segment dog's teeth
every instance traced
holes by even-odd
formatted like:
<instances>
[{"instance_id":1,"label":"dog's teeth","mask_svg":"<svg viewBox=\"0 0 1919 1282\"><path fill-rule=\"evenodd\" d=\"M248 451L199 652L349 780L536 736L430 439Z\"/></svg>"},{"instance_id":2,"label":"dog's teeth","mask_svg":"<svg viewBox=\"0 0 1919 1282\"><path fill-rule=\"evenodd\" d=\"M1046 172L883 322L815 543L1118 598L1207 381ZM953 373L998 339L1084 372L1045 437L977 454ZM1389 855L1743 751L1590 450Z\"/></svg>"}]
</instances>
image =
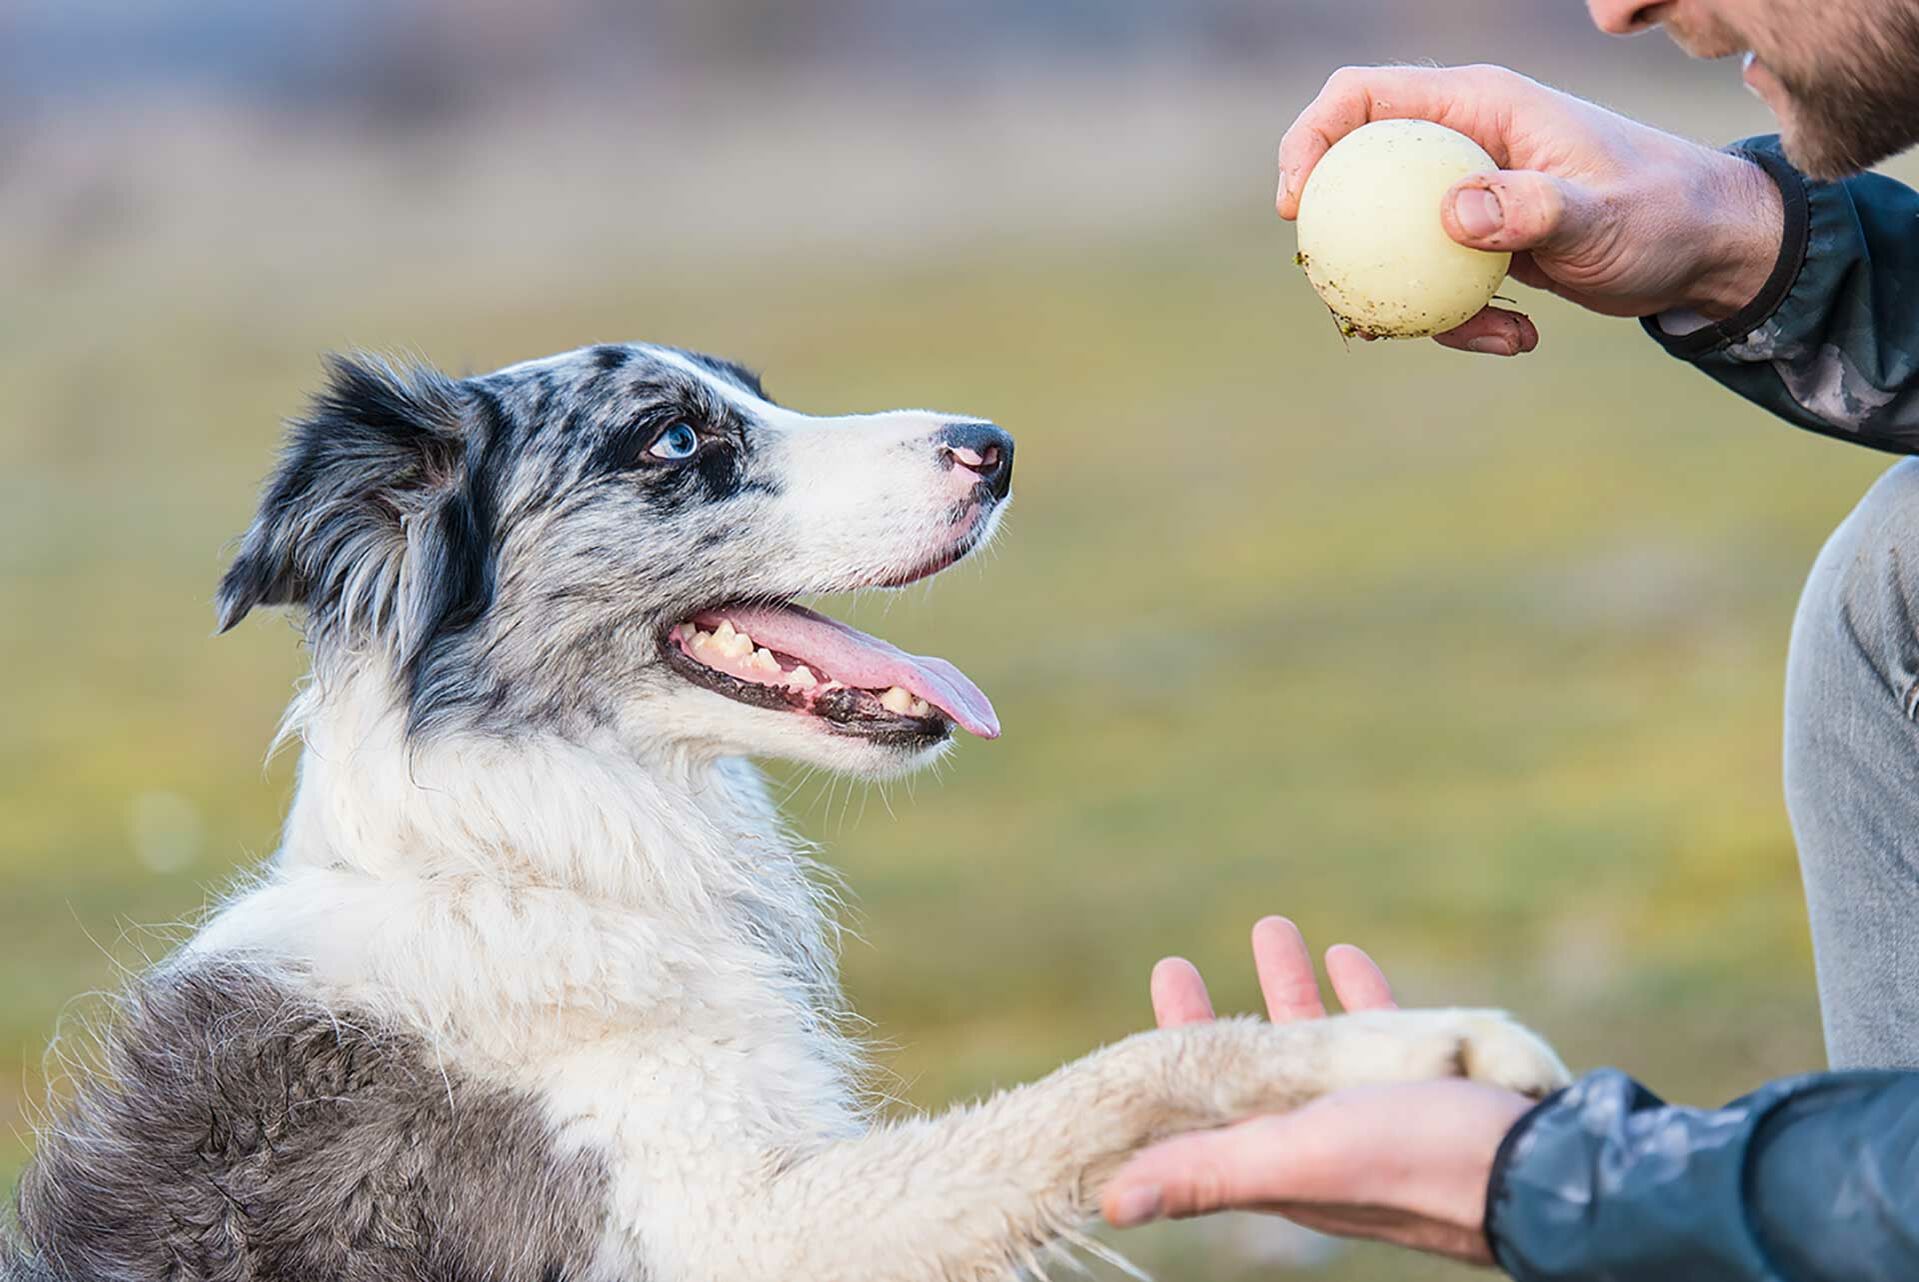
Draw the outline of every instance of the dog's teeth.
<instances>
[{"instance_id":1,"label":"dog's teeth","mask_svg":"<svg viewBox=\"0 0 1919 1282\"><path fill-rule=\"evenodd\" d=\"M696 629L688 647L695 651L700 651L713 643L714 635L703 630Z\"/></svg>"},{"instance_id":2,"label":"dog's teeth","mask_svg":"<svg viewBox=\"0 0 1919 1282\"><path fill-rule=\"evenodd\" d=\"M769 649L762 647L755 650L751 658L747 663L748 667L756 671L777 674L781 669L778 661Z\"/></svg>"},{"instance_id":3,"label":"dog's teeth","mask_svg":"<svg viewBox=\"0 0 1919 1282\"><path fill-rule=\"evenodd\" d=\"M730 620L723 620L713 633L713 644L719 654L730 659L739 659L751 654L755 648L752 639L747 633L737 630Z\"/></svg>"},{"instance_id":4,"label":"dog's teeth","mask_svg":"<svg viewBox=\"0 0 1919 1282\"><path fill-rule=\"evenodd\" d=\"M931 706L924 698L914 698L909 707L910 715L920 718L927 717L931 712Z\"/></svg>"},{"instance_id":5,"label":"dog's teeth","mask_svg":"<svg viewBox=\"0 0 1919 1282\"><path fill-rule=\"evenodd\" d=\"M880 701L883 707L893 713L903 715L908 712L914 701L914 696L902 687L896 685L888 689L880 695Z\"/></svg>"},{"instance_id":6,"label":"dog's teeth","mask_svg":"<svg viewBox=\"0 0 1919 1282\"><path fill-rule=\"evenodd\" d=\"M806 665L799 665L788 675L787 684L792 688L800 690L811 690L817 687L819 683L812 671Z\"/></svg>"},{"instance_id":7,"label":"dog's teeth","mask_svg":"<svg viewBox=\"0 0 1919 1282\"><path fill-rule=\"evenodd\" d=\"M680 640L689 642L694 638L698 631L695 625L688 621L677 626L675 631Z\"/></svg>"}]
</instances>

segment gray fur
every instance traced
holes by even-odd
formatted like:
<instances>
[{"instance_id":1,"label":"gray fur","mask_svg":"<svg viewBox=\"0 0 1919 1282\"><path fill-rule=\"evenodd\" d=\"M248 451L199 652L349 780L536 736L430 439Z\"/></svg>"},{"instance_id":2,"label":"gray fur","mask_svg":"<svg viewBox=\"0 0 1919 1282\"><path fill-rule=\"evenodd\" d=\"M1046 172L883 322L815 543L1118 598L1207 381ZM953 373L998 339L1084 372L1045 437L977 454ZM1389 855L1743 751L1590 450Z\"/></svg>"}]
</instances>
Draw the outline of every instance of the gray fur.
<instances>
[{"instance_id":1,"label":"gray fur","mask_svg":"<svg viewBox=\"0 0 1919 1282\"><path fill-rule=\"evenodd\" d=\"M57 1126L46 1133L18 1191L23 1254L0 1263L6 1282L374 1282L555 1282L584 1276L601 1227L607 1176L596 1154L561 1151L530 1099L444 1071L418 1039L375 1028L348 1012L327 1012L256 970L202 964L196 969L156 972L131 992L103 1042L103 1071L85 1081Z\"/></svg>"}]
</instances>

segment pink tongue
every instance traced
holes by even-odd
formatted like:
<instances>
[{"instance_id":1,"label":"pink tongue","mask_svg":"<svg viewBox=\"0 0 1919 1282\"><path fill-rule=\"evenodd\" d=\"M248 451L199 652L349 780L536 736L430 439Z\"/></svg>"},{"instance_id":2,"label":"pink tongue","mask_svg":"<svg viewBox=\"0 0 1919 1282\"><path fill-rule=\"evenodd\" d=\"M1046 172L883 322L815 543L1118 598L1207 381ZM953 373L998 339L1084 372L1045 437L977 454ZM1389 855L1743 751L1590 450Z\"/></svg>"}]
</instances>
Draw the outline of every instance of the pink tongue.
<instances>
[{"instance_id":1,"label":"pink tongue","mask_svg":"<svg viewBox=\"0 0 1919 1282\"><path fill-rule=\"evenodd\" d=\"M941 709L958 724L978 736L992 740L1001 733L997 717L985 694L952 664L940 658L915 656L840 622L798 606L738 607L702 614L695 622L708 629L729 618L736 628L750 635L754 643L803 661L823 678L830 677L850 686L881 690L897 685Z\"/></svg>"}]
</instances>

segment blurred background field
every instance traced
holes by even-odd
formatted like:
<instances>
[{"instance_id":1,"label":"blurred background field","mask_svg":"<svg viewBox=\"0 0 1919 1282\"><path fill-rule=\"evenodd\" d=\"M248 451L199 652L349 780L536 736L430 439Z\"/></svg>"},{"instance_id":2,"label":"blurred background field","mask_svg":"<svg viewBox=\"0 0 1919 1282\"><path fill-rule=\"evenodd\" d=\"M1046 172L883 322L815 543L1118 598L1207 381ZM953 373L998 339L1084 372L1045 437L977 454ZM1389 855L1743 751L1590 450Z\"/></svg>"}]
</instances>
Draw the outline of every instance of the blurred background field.
<instances>
[{"instance_id":1,"label":"blurred background field","mask_svg":"<svg viewBox=\"0 0 1919 1282\"><path fill-rule=\"evenodd\" d=\"M1729 66L1689 65L1657 40L1605 41L1574 3L828 3L160 5L0 0L0 1178L9 1188L27 1149L44 1048L71 1002L186 924L236 871L272 851L292 761L260 762L302 660L291 629L269 617L212 640L210 592L277 440L330 347L412 351L462 373L599 339L661 339L746 359L784 402L821 412L924 404L993 416L1019 437L1018 501L997 554L925 588L831 608L964 666L997 700L1007 737L963 744L940 774L879 790L794 780L790 808L845 871L858 903L845 969L905 1100L928 1107L1030 1076L1142 1024L1150 962L1178 950L1208 969L1222 1007L1255 1002L1244 932L1261 912L1291 913L1317 941L1368 944L1411 1002L1509 1004L1551 1035L1577 1065L1621 1064L1682 1100L1709 1103L1822 1060L1797 871L1777 785L1781 664L1797 587L1821 540L1887 461L1779 426L1661 355L1630 322L1600 322L1513 285L1546 336L1538 355L1505 364L1415 344L1345 345L1291 264L1292 236L1270 213L1271 154L1284 125L1341 61L1503 60L1695 137L1725 139L1766 128ZM1168 1282L1258 1277L1295 1265L1341 1281L1454 1277L1451 1268L1370 1248L1335 1253L1248 1221L1155 1230L1126 1242Z\"/></svg>"}]
</instances>

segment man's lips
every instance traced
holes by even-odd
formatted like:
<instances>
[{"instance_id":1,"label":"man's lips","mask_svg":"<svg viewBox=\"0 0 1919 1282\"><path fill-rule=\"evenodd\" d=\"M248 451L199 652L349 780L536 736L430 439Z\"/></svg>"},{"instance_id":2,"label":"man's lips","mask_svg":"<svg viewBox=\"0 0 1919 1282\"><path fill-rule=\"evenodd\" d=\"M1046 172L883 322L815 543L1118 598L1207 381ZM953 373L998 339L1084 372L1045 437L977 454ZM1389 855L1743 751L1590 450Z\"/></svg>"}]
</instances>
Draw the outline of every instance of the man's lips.
<instances>
[{"instance_id":1,"label":"man's lips","mask_svg":"<svg viewBox=\"0 0 1919 1282\"><path fill-rule=\"evenodd\" d=\"M1770 105L1785 96L1784 84L1752 51L1742 55L1741 79L1750 90Z\"/></svg>"}]
</instances>

